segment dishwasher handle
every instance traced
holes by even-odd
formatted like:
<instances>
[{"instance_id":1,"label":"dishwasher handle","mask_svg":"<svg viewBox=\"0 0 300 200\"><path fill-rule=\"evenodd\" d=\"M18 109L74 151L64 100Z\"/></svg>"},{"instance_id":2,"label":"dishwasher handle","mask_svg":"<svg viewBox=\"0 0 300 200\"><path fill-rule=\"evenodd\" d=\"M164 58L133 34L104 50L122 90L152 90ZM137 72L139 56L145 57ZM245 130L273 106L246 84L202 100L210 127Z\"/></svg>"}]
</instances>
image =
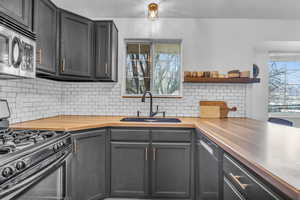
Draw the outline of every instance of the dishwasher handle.
<instances>
[{"instance_id":1,"label":"dishwasher handle","mask_svg":"<svg viewBox=\"0 0 300 200\"><path fill-rule=\"evenodd\" d=\"M199 141L199 145L201 145L209 154L213 156L213 157L216 161L220 160L218 158L218 149L216 145L209 141L207 141L202 139Z\"/></svg>"}]
</instances>

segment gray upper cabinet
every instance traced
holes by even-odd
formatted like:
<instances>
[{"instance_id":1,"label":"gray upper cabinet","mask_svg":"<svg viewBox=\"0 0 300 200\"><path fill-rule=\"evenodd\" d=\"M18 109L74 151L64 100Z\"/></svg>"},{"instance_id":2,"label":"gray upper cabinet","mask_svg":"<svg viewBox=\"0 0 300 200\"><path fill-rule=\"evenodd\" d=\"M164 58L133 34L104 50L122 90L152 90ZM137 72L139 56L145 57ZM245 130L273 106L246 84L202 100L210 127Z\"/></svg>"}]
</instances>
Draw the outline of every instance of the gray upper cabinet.
<instances>
[{"instance_id":1,"label":"gray upper cabinet","mask_svg":"<svg viewBox=\"0 0 300 200\"><path fill-rule=\"evenodd\" d=\"M191 150L190 143L152 143L152 160L153 158L152 167L152 196L160 198L190 198L191 182Z\"/></svg>"},{"instance_id":2,"label":"gray upper cabinet","mask_svg":"<svg viewBox=\"0 0 300 200\"><path fill-rule=\"evenodd\" d=\"M95 50L96 55L95 57L96 61L95 62L95 77L97 80L110 81L117 82L118 78L118 31L113 21L97 21L95 24L95 41L96 39Z\"/></svg>"},{"instance_id":3,"label":"gray upper cabinet","mask_svg":"<svg viewBox=\"0 0 300 200\"><path fill-rule=\"evenodd\" d=\"M93 55L93 50L92 46L93 40L93 22L90 20L80 16L65 11L61 11L60 30L60 74L63 75L68 76L87 77L91 77L91 71L93 63L92 59Z\"/></svg>"},{"instance_id":4,"label":"gray upper cabinet","mask_svg":"<svg viewBox=\"0 0 300 200\"><path fill-rule=\"evenodd\" d=\"M148 172L149 158L148 154L149 150L149 143L120 142L112 142L111 145L111 196L130 197L144 197L148 195Z\"/></svg>"},{"instance_id":5,"label":"gray upper cabinet","mask_svg":"<svg viewBox=\"0 0 300 200\"><path fill-rule=\"evenodd\" d=\"M9 17L15 22L19 25L28 30L32 30L32 0L0 0L0 11Z\"/></svg>"},{"instance_id":6,"label":"gray upper cabinet","mask_svg":"<svg viewBox=\"0 0 300 200\"><path fill-rule=\"evenodd\" d=\"M71 169L72 177L71 175L72 187L71 191L72 195L72 200L87 200L98 199L104 196L106 189L105 183L106 177L106 140L106 128L101 130L95 130L87 132L83 132L78 134L73 134L74 147L74 151L71 165Z\"/></svg>"},{"instance_id":7,"label":"gray upper cabinet","mask_svg":"<svg viewBox=\"0 0 300 200\"><path fill-rule=\"evenodd\" d=\"M47 73L54 74L56 73L57 65L56 59L57 57L56 52L57 54L57 9L55 5L51 1L47 0L35 0L35 21L34 28L36 32L37 36L37 73Z\"/></svg>"}]
</instances>

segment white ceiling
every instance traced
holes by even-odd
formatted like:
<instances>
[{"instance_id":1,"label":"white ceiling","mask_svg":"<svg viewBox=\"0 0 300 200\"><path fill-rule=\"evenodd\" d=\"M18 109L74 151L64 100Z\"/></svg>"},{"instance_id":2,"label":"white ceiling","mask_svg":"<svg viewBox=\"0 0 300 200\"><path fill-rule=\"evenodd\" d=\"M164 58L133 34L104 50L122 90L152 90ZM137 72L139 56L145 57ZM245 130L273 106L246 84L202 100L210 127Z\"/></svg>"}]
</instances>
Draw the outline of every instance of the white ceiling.
<instances>
[{"instance_id":1,"label":"white ceiling","mask_svg":"<svg viewBox=\"0 0 300 200\"><path fill-rule=\"evenodd\" d=\"M159 16L163 18L235 18L270 19L300 19L300 0L151 0L74 0L52 0L56 5L60 7L93 19L110 18L141 18L145 17L146 6L150 2L160 1Z\"/></svg>"}]
</instances>

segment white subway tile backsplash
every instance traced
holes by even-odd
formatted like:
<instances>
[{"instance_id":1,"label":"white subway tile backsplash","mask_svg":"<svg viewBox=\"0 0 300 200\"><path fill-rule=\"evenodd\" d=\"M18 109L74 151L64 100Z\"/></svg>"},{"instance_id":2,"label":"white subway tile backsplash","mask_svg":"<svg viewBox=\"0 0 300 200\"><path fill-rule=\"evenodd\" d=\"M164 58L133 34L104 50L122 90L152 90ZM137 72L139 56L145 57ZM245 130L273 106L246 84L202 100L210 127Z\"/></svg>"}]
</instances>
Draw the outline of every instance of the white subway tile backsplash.
<instances>
[{"instance_id":1,"label":"white subway tile backsplash","mask_svg":"<svg viewBox=\"0 0 300 200\"><path fill-rule=\"evenodd\" d=\"M142 103L140 99L128 98L122 98L121 86L120 83L95 83L59 82L37 78L35 79L0 80L0 97L8 100L12 112L11 121L12 123L52 116L61 114L82 115L124 115L135 116L138 109L145 117L149 113L149 103ZM230 117L245 117L245 109L247 86L242 84L233 85L231 84L195 84L185 83L183 86L183 97L171 99L154 99L154 105L159 105L160 111L166 111L168 116L191 116L195 117L199 116L199 100L223 100L228 102L229 106L237 106L239 111L230 113Z\"/></svg>"},{"instance_id":2,"label":"white subway tile backsplash","mask_svg":"<svg viewBox=\"0 0 300 200\"><path fill-rule=\"evenodd\" d=\"M104 83L66 83L63 88L62 97L64 108L64 114L73 114L112 115L136 115L136 111L138 110L142 111L142 115L148 115L149 109L149 104L142 103L140 99L124 98L121 97L121 88L120 84ZM239 85L226 84L228 85L208 84L183 84L183 97L178 99L154 99L154 105L159 105L161 111L166 111L168 116L191 116L195 117L199 116L199 100L224 100L228 102L229 106L238 106L238 111L234 113L230 113L230 116L235 117L245 117L246 86L241 84Z\"/></svg>"}]
</instances>

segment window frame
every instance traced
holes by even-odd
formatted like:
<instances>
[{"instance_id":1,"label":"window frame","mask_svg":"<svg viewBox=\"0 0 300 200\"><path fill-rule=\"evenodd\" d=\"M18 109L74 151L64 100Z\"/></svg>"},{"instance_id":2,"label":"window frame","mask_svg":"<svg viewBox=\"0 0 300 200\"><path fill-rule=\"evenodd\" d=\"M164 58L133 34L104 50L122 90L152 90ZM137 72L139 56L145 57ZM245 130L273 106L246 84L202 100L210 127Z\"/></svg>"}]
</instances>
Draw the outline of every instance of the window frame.
<instances>
[{"instance_id":1,"label":"window frame","mask_svg":"<svg viewBox=\"0 0 300 200\"><path fill-rule=\"evenodd\" d=\"M153 93L152 92L153 98L182 98L183 96L183 80L183 41L180 39L124 39L124 50L125 54L124 57L124 61L125 67L122 74L123 78L122 85L122 98L141 98L143 94L127 94L126 91L126 85L127 73L126 75L127 69L127 44L130 43L147 43L151 44L151 50L150 55L152 60L151 67L151 72L152 76L150 80L151 81L150 86L152 90L153 84L153 66L154 60L153 62L154 51L154 47L155 43L178 43L180 46L180 67L179 84L180 82L179 89L179 94L177 95L161 95Z\"/></svg>"},{"instance_id":2,"label":"window frame","mask_svg":"<svg viewBox=\"0 0 300 200\"><path fill-rule=\"evenodd\" d=\"M293 58L289 55L298 55L297 58L299 58L300 54L300 52L278 52L269 52L268 69L268 79L270 79L270 70L269 72L270 63L283 62L299 62L300 64L300 61L295 60L297 59L291 59ZM270 101L270 91L268 91L268 113L269 117L300 117L300 112L295 111L285 112L271 112L269 111ZM287 80L285 83L286 86L291 85L300 85L300 83L294 84L289 84ZM268 81L268 89L270 86L270 81ZM280 55L282 58L281 60L279 57ZM286 53L286 57L284 56Z\"/></svg>"}]
</instances>

